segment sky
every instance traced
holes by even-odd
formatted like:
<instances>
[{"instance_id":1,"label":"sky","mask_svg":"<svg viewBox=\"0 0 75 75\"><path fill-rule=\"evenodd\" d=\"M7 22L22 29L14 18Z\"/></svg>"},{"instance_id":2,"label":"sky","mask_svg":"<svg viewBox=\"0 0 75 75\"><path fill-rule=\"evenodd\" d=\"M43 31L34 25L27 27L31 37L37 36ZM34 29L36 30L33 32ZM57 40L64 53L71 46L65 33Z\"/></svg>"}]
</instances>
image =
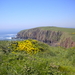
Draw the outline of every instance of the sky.
<instances>
[{"instance_id":1,"label":"sky","mask_svg":"<svg viewBox=\"0 0 75 75\"><path fill-rule=\"evenodd\" d=\"M0 31L19 31L24 29L28 29L37 27L48 26L64 27L73 28L75 28L75 0L0 0Z\"/></svg>"}]
</instances>

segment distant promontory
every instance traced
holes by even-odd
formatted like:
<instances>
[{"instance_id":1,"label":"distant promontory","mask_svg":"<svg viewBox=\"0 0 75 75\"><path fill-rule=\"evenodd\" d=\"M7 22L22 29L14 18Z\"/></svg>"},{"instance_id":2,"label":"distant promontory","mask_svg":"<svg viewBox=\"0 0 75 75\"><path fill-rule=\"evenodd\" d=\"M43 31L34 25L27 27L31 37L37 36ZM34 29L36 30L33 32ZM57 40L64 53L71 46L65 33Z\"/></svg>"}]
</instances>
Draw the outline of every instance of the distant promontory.
<instances>
[{"instance_id":1,"label":"distant promontory","mask_svg":"<svg viewBox=\"0 0 75 75\"><path fill-rule=\"evenodd\" d=\"M53 27L36 27L38 28L26 29L28 30L23 30L17 33L17 38L22 39L35 39L42 42L46 43L52 46L59 46L67 48L71 47L75 47L75 36L74 32L75 34L75 29L71 28L67 28Z\"/></svg>"}]
</instances>

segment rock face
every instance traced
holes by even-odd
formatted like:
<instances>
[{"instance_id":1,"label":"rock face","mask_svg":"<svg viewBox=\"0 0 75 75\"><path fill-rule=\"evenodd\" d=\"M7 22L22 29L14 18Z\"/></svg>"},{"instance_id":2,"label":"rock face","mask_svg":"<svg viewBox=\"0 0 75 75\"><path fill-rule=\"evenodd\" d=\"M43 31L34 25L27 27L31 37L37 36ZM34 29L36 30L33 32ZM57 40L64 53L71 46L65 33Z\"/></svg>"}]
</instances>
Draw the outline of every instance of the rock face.
<instances>
[{"instance_id":1,"label":"rock face","mask_svg":"<svg viewBox=\"0 0 75 75\"><path fill-rule=\"evenodd\" d=\"M63 34L63 32L59 31L45 30L38 28L34 28L32 29L22 31L17 34L17 38L24 39L35 39L42 42L46 43L52 46L62 46L67 48L72 47L74 47L75 46L75 42L72 41L71 38L67 37L69 38L66 38L63 42L63 39L60 43L61 37Z\"/></svg>"},{"instance_id":2,"label":"rock face","mask_svg":"<svg viewBox=\"0 0 75 75\"><path fill-rule=\"evenodd\" d=\"M67 38L63 41L60 43L60 47L61 46L66 48L75 47L75 42L73 41L72 40L69 36L68 38Z\"/></svg>"},{"instance_id":3,"label":"rock face","mask_svg":"<svg viewBox=\"0 0 75 75\"><path fill-rule=\"evenodd\" d=\"M17 38L24 39L35 39L40 41L43 42L47 43L51 45L55 46L55 42L56 43L59 41L62 34L62 32L58 31L57 32L48 30L42 30L38 28L33 28L35 29L31 29L29 30L23 31L17 34Z\"/></svg>"}]
</instances>

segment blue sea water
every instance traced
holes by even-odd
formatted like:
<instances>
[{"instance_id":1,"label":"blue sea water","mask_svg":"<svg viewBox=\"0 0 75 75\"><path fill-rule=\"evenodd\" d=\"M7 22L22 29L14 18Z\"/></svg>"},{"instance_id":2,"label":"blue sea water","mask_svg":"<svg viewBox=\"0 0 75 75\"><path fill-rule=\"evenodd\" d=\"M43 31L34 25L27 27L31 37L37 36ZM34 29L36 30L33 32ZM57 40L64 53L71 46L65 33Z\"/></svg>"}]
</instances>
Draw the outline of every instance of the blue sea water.
<instances>
[{"instance_id":1,"label":"blue sea water","mask_svg":"<svg viewBox=\"0 0 75 75\"><path fill-rule=\"evenodd\" d=\"M0 33L0 40L12 40L12 37L16 37L17 33Z\"/></svg>"}]
</instances>

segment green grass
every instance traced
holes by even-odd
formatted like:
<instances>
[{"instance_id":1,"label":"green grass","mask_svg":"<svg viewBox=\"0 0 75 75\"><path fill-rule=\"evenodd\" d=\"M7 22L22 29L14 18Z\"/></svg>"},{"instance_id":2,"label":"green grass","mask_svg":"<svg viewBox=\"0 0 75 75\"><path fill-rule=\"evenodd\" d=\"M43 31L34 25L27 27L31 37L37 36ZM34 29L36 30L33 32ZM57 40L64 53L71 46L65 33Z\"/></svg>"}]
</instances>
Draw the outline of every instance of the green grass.
<instances>
[{"instance_id":1,"label":"green grass","mask_svg":"<svg viewBox=\"0 0 75 75\"><path fill-rule=\"evenodd\" d=\"M0 75L75 75L75 48L69 48L69 49L58 47L53 47L46 45L42 44L41 47L44 47L46 50L42 52L38 52L37 54L31 55L27 54L24 52L16 52L15 54L7 51L9 53L4 53L1 47L0 48ZM5 49L8 50L7 47L8 46L10 42L6 41L0 41L0 46L4 46Z\"/></svg>"},{"instance_id":2,"label":"green grass","mask_svg":"<svg viewBox=\"0 0 75 75\"><path fill-rule=\"evenodd\" d=\"M69 32L73 33L71 32L75 32L75 28L67 28L55 27L37 27L43 29L43 30L47 30L58 31Z\"/></svg>"}]
</instances>

